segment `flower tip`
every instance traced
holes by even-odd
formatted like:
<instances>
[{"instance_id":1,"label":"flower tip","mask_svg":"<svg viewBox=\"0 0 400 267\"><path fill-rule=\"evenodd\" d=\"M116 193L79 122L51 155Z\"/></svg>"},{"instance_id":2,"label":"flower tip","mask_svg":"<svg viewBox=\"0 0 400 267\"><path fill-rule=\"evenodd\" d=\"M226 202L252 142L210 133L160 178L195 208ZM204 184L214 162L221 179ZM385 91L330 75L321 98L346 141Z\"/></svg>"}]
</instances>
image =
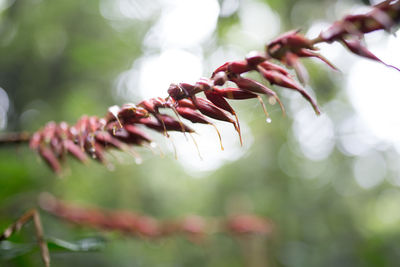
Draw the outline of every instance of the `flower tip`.
<instances>
[{"instance_id":1,"label":"flower tip","mask_svg":"<svg viewBox=\"0 0 400 267\"><path fill-rule=\"evenodd\" d=\"M400 69L395 66L388 64L384 63L386 66L394 69L398 71L400 71Z\"/></svg>"}]
</instances>

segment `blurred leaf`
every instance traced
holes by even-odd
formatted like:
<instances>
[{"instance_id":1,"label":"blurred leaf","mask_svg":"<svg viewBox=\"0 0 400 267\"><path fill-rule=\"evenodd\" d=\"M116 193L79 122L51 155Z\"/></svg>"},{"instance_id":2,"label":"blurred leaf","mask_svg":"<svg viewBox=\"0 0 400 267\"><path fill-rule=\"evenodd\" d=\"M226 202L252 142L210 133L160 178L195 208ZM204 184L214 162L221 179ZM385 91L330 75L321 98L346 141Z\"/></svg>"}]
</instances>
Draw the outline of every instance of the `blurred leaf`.
<instances>
[{"instance_id":1,"label":"blurred leaf","mask_svg":"<svg viewBox=\"0 0 400 267\"><path fill-rule=\"evenodd\" d=\"M106 239L99 237L91 237L72 242L56 238L48 238L47 242L50 252L66 251L75 252L86 252L97 251L101 250L105 247ZM37 243L29 243L21 244L12 242L7 240L0 242L0 260L10 260L29 253L38 248Z\"/></svg>"},{"instance_id":2,"label":"blurred leaf","mask_svg":"<svg viewBox=\"0 0 400 267\"><path fill-rule=\"evenodd\" d=\"M0 242L0 259L5 260L10 260L22 255L26 254L30 252L35 248L36 244L20 244L12 242L5 240L7 241L4 241Z\"/></svg>"},{"instance_id":3,"label":"blurred leaf","mask_svg":"<svg viewBox=\"0 0 400 267\"><path fill-rule=\"evenodd\" d=\"M56 238L48 238L47 241L48 246L50 251L58 251L62 250L64 251L81 252L94 251L98 251L104 248L105 247L106 239L105 239L101 237L89 237L91 238L87 238L72 242Z\"/></svg>"}]
</instances>

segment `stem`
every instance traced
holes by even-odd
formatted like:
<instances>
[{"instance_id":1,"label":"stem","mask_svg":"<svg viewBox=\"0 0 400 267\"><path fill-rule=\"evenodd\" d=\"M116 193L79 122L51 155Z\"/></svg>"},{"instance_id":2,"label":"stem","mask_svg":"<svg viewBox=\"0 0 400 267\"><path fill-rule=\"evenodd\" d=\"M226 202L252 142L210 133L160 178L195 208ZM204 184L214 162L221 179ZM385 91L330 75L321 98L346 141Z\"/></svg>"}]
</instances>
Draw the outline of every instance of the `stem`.
<instances>
[{"instance_id":1,"label":"stem","mask_svg":"<svg viewBox=\"0 0 400 267\"><path fill-rule=\"evenodd\" d=\"M318 36L315 38L310 40L312 45L313 45L324 42L324 40L319 36Z\"/></svg>"},{"instance_id":2,"label":"stem","mask_svg":"<svg viewBox=\"0 0 400 267\"><path fill-rule=\"evenodd\" d=\"M31 137L31 133L27 132L14 132L12 133L6 133L0 134L0 145L9 145L21 143L27 143L29 142Z\"/></svg>"},{"instance_id":3,"label":"stem","mask_svg":"<svg viewBox=\"0 0 400 267\"><path fill-rule=\"evenodd\" d=\"M46 267L50 267L50 259L48 247L44 237L43 229L38 211L36 209L32 209L25 213L5 230L0 236L0 242L9 238L13 233L17 232L27 223L31 220L33 220L37 238L37 241L39 245L42 259Z\"/></svg>"}]
</instances>

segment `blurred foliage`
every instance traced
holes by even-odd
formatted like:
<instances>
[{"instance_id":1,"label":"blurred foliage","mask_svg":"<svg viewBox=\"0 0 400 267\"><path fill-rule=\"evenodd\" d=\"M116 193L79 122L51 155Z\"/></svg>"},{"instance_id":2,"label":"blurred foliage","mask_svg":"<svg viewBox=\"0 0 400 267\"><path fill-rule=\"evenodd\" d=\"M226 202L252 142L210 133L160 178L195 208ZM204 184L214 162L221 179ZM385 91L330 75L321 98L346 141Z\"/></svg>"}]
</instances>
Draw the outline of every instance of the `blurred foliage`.
<instances>
[{"instance_id":1,"label":"blurred foliage","mask_svg":"<svg viewBox=\"0 0 400 267\"><path fill-rule=\"evenodd\" d=\"M46 240L47 245L51 253L63 251L78 252L87 252L96 251L100 250L104 248L105 242L104 238L87 238L73 242L62 240L55 238L51 238ZM37 243L26 244L22 244L14 243L6 240L0 244L0 259L5 260L9 260L31 252L34 250L38 250Z\"/></svg>"},{"instance_id":2,"label":"blurred foliage","mask_svg":"<svg viewBox=\"0 0 400 267\"><path fill-rule=\"evenodd\" d=\"M128 155L117 154L123 163L114 160L116 167L113 172L93 161L87 167L70 160L66 177L58 178L25 146L0 148L0 230L4 228L29 208L35 207L40 192L47 191L64 200L83 205L95 205L111 209L122 209L145 213L160 218L175 218L189 214L208 216L220 216L241 212L251 212L270 218L275 224L275 233L266 239L259 237L236 238L220 234L212 236L202 245L196 245L179 236L157 241L127 238L118 233L100 233L95 230L75 227L41 212L46 236L50 240L66 240L49 244L78 251L66 253L51 251L53 266L263 266L267 263L272 266L395 266L400 260L400 218L399 214L400 190L389 182L397 174L393 167L397 165L398 154L389 147L385 149L374 148L371 153L382 155L388 167L385 181L373 188L363 189L355 181L352 167L358 156L345 155L337 143L328 157L317 160L307 159L300 147L301 140L297 141L292 125L295 109L288 117L280 118L277 110L273 111L274 123L266 125L261 112L254 112L244 103L239 105L241 118L249 125L254 136L254 144L245 156L199 178L193 173L184 170L171 154L162 159L143 149L138 150L146 156L142 165L136 165ZM107 107L123 101L114 96L113 82L119 73L131 67L132 62L142 54L142 41L153 20L126 20L123 27L115 27L118 22L105 19L99 12L99 1L0 0L0 86L6 90L11 102L8 114L8 127L3 131L34 130L50 120L65 120L73 122L82 114L103 115ZM325 18L332 21L338 18L330 15L331 1L303 0L263 0L281 17L281 31L295 27L308 28L314 20ZM339 75L332 75L318 65L307 61L311 74L311 85L324 109L335 123L354 114L340 87ZM1 266L41 266L38 250L32 247L35 237L32 224L29 224L0 247ZM72 240L92 240L100 235L106 237L108 241L100 252L79 252L79 244ZM224 43L228 29L241 21L236 12L227 17L219 18L217 43ZM208 44L205 53L210 54L216 47ZM286 93L284 102L296 103ZM6 247L12 251L4 256ZM347 6L358 2L346 1ZM99 244L91 244L97 249Z\"/></svg>"}]
</instances>

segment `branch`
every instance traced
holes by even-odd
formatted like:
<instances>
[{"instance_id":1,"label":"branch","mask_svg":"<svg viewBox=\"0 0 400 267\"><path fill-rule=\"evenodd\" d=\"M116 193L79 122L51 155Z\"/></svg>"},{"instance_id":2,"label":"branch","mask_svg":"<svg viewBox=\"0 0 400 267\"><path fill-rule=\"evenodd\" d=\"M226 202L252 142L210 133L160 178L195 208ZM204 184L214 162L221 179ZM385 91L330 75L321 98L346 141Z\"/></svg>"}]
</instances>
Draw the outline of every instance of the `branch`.
<instances>
[{"instance_id":1,"label":"branch","mask_svg":"<svg viewBox=\"0 0 400 267\"><path fill-rule=\"evenodd\" d=\"M393 68L399 69L383 62L367 49L362 43L362 39L366 33L378 30L389 30L400 22L400 0L387 0L373 7L371 11L365 14L357 15L349 15L340 20L333 23L331 27L321 33L315 39L308 39L297 30L291 31L284 34L267 44L264 52L252 52L243 60L227 62L215 70L210 78L202 78L195 84L180 83L170 85L167 98L154 98L143 101L137 104L127 104L120 107L116 106L110 107L107 115L103 118L83 116L76 124L71 126L64 122L59 123L51 122L32 135L30 142L30 147L38 152L55 173L62 172L61 162L68 153L82 162L86 162L89 156L105 164L104 151L109 148L114 148L131 152L136 157L140 156L131 149L133 145L150 147L154 144L149 136L144 133L140 127L145 127L169 137L169 131L176 131L191 135L195 131L182 122L181 118L194 123L206 124L215 127L223 149L221 137L218 130L210 119L228 122L237 130L241 144L242 140L238 116L227 100L259 99L268 122L271 120L261 96L266 95L271 105L278 103L284 115L285 109L276 92L265 85L242 75L248 72L256 71L267 81L272 85L276 85L299 92L313 108L316 114L321 114L317 103L308 93L289 73L285 68L293 68L301 85L307 83L308 72L299 59L306 57L318 58L332 68L336 70L335 66L324 57L318 53L314 44L339 42L355 54L381 63ZM164 109L169 109L173 111L177 118L160 112ZM234 83L236 87L223 87L228 82ZM204 92L205 98L197 96Z\"/></svg>"},{"instance_id":2,"label":"branch","mask_svg":"<svg viewBox=\"0 0 400 267\"><path fill-rule=\"evenodd\" d=\"M27 132L23 132L19 133L17 132L15 133L5 133L0 135L0 145L11 145L21 143L27 143L30 141L31 135L31 134Z\"/></svg>"},{"instance_id":3,"label":"branch","mask_svg":"<svg viewBox=\"0 0 400 267\"><path fill-rule=\"evenodd\" d=\"M0 242L9 238L13 233L17 232L27 223L31 220L35 221L34 222L35 229L38 242L40 248L41 254L42 259L46 267L50 267L50 258L48 248L46 243L44 239L43 229L38 211L36 209L32 209L25 213L18 219L6 229L0 237Z\"/></svg>"},{"instance_id":4,"label":"branch","mask_svg":"<svg viewBox=\"0 0 400 267\"><path fill-rule=\"evenodd\" d=\"M109 231L118 231L129 235L154 239L175 235L184 234L190 241L201 241L207 234L220 233L226 233L234 235L248 235L252 234L261 235L267 235L271 233L273 228L271 221L267 219L250 214L244 214L218 219L206 219L202 217L194 215L171 221L162 220L158 220L152 217L138 214L126 211L113 211L96 208L85 208L65 203L57 199L48 193L43 193L40 198L40 204L41 208L63 220L71 222L78 225Z\"/></svg>"}]
</instances>

